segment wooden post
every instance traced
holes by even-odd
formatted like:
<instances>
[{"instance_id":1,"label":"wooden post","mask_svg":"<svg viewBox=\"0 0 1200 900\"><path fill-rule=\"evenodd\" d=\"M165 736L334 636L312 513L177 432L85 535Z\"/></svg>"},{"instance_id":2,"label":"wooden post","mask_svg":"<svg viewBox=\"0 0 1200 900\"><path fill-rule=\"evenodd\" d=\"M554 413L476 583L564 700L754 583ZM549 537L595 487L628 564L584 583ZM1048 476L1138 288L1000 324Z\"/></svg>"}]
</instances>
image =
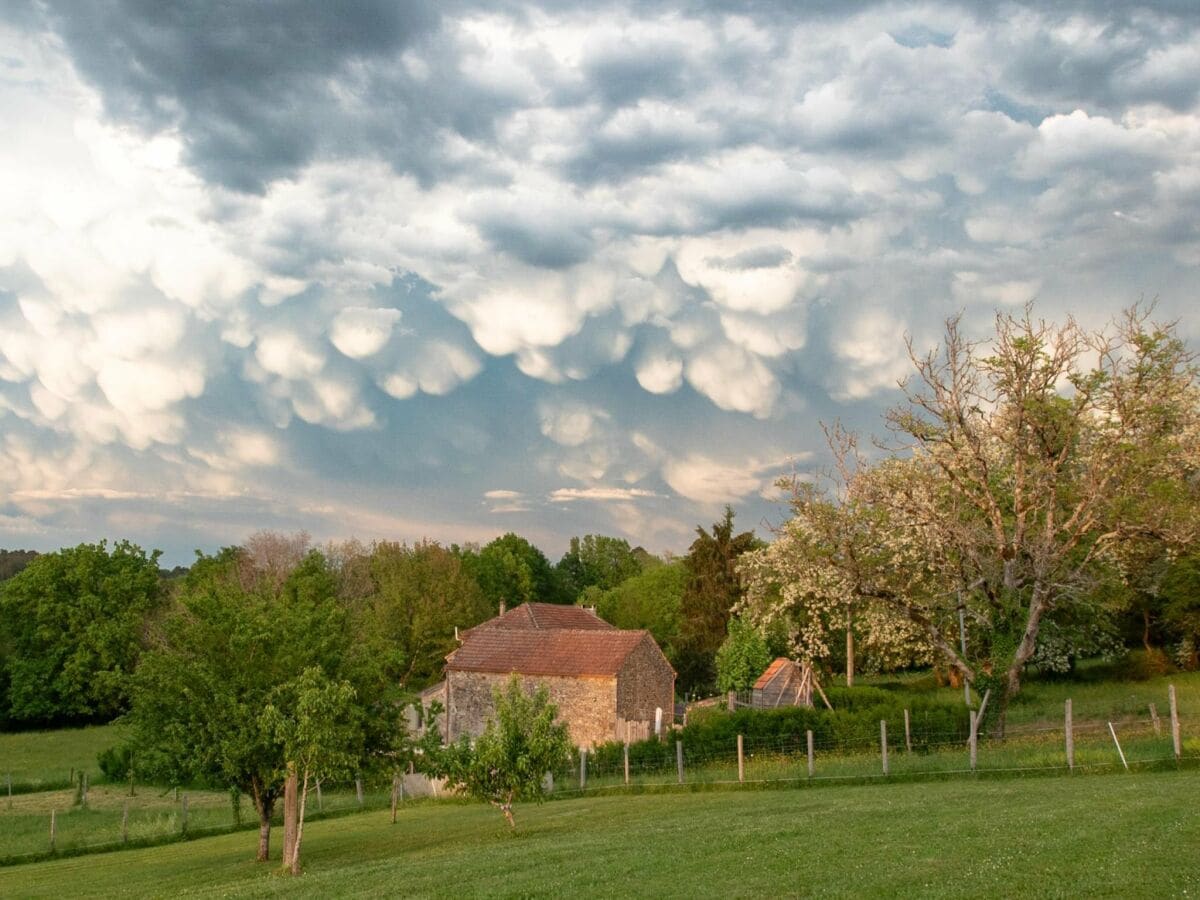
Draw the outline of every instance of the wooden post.
<instances>
[{"instance_id":1,"label":"wooden post","mask_svg":"<svg viewBox=\"0 0 1200 900\"><path fill-rule=\"evenodd\" d=\"M912 751L911 733L910 722L910 712L908 708L904 708L904 723L905 735L906 751L911 754Z\"/></svg>"},{"instance_id":2,"label":"wooden post","mask_svg":"<svg viewBox=\"0 0 1200 900\"><path fill-rule=\"evenodd\" d=\"M885 720L881 720L880 724L881 744L882 772L885 776L889 775L888 745L887 744L887 724Z\"/></svg>"},{"instance_id":3,"label":"wooden post","mask_svg":"<svg viewBox=\"0 0 1200 900\"><path fill-rule=\"evenodd\" d=\"M11 773L6 775L7 799L7 807L11 810L13 805L12 798L12 782Z\"/></svg>"},{"instance_id":4,"label":"wooden post","mask_svg":"<svg viewBox=\"0 0 1200 900\"><path fill-rule=\"evenodd\" d=\"M683 784L684 782L684 773L683 752L682 741L677 739L676 744L676 749L677 769L678 783Z\"/></svg>"},{"instance_id":5,"label":"wooden post","mask_svg":"<svg viewBox=\"0 0 1200 900\"><path fill-rule=\"evenodd\" d=\"M807 730L807 757L808 777L811 778L814 776L815 767L814 752L814 738L812 730Z\"/></svg>"},{"instance_id":6,"label":"wooden post","mask_svg":"<svg viewBox=\"0 0 1200 900\"><path fill-rule=\"evenodd\" d=\"M188 796L186 793L182 796L181 803L181 833L186 835L188 830Z\"/></svg>"},{"instance_id":7,"label":"wooden post","mask_svg":"<svg viewBox=\"0 0 1200 900\"><path fill-rule=\"evenodd\" d=\"M51 811L50 824L50 851L53 855L56 849L56 811L52 809Z\"/></svg>"},{"instance_id":8,"label":"wooden post","mask_svg":"<svg viewBox=\"0 0 1200 900\"><path fill-rule=\"evenodd\" d=\"M1181 735L1176 693L1174 684L1169 684L1168 689L1173 746L1174 755L1178 762L1181 757Z\"/></svg>"},{"instance_id":9,"label":"wooden post","mask_svg":"<svg viewBox=\"0 0 1200 900\"><path fill-rule=\"evenodd\" d=\"M736 691L730 690L727 694L727 707L728 711L733 712L736 710Z\"/></svg>"},{"instance_id":10,"label":"wooden post","mask_svg":"<svg viewBox=\"0 0 1200 900\"><path fill-rule=\"evenodd\" d=\"M121 824L121 843L127 843L128 839L128 825L129 803L127 799L123 804L123 808Z\"/></svg>"},{"instance_id":11,"label":"wooden post","mask_svg":"<svg viewBox=\"0 0 1200 900\"><path fill-rule=\"evenodd\" d=\"M133 768L131 766L129 774L129 796L131 797L135 796L135 776Z\"/></svg>"},{"instance_id":12,"label":"wooden post","mask_svg":"<svg viewBox=\"0 0 1200 900\"><path fill-rule=\"evenodd\" d=\"M81 807L86 808L88 801L88 776L86 771L81 771L81 779L80 802Z\"/></svg>"},{"instance_id":13,"label":"wooden post","mask_svg":"<svg viewBox=\"0 0 1200 900\"><path fill-rule=\"evenodd\" d=\"M1155 703L1151 702L1149 705L1149 709L1153 726L1156 736L1161 734L1161 723L1157 708Z\"/></svg>"},{"instance_id":14,"label":"wooden post","mask_svg":"<svg viewBox=\"0 0 1200 900\"><path fill-rule=\"evenodd\" d=\"M586 787L587 773L587 748L580 747L579 755L580 759L579 788L582 792Z\"/></svg>"},{"instance_id":15,"label":"wooden post","mask_svg":"<svg viewBox=\"0 0 1200 900\"><path fill-rule=\"evenodd\" d=\"M398 798L399 788L399 776L394 774L392 783L391 806L391 824L395 824L396 818Z\"/></svg>"},{"instance_id":16,"label":"wooden post","mask_svg":"<svg viewBox=\"0 0 1200 900\"><path fill-rule=\"evenodd\" d=\"M744 782L744 743L742 734L737 734L737 751L738 773L738 778L739 782Z\"/></svg>"},{"instance_id":17,"label":"wooden post","mask_svg":"<svg viewBox=\"0 0 1200 900\"><path fill-rule=\"evenodd\" d=\"M977 763L977 724L978 720L976 711L972 710L970 713L969 755L970 771L975 772Z\"/></svg>"},{"instance_id":18,"label":"wooden post","mask_svg":"<svg viewBox=\"0 0 1200 900\"><path fill-rule=\"evenodd\" d=\"M1069 770L1073 770L1074 766L1074 748L1073 727L1072 700L1068 698L1065 702L1065 743L1067 762Z\"/></svg>"},{"instance_id":19,"label":"wooden post","mask_svg":"<svg viewBox=\"0 0 1200 900\"><path fill-rule=\"evenodd\" d=\"M361 809L364 805L364 798L363 783L360 775L355 780L357 803Z\"/></svg>"},{"instance_id":20,"label":"wooden post","mask_svg":"<svg viewBox=\"0 0 1200 900\"><path fill-rule=\"evenodd\" d=\"M627 742L624 746L624 783L629 786L630 783L630 768L629 745Z\"/></svg>"},{"instance_id":21,"label":"wooden post","mask_svg":"<svg viewBox=\"0 0 1200 900\"><path fill-rule=\"evenodd\" d=\"M1110 732L1118 750L1119 755L1126 771L1129 769L1125 756L1117 738L1114 728L1110 720L1108 724Z\"/></svg>"}]
</instances>

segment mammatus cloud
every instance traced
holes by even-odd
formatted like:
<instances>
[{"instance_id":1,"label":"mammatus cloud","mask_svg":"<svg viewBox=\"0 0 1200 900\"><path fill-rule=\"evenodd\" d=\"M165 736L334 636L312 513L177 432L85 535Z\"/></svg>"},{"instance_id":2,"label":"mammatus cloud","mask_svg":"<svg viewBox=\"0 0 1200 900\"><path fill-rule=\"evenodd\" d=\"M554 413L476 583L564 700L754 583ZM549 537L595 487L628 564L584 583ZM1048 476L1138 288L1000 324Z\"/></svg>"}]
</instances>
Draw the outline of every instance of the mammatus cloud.
<instances>
[{"instance_id":1,"label":"mammatus cloud","mask_svg":"<svg viewBox=\"0 0 1200 900\"><path fill-rule=\"evenodd\" d=\"M450 537L518 527L562 545L569 534L615 529L649 546L676 546L721 502L763 513L778 458L821 448L817 419L839 417L869 429L909 366L902 336L928 347L952 311L983 334L994 311L1036 299L1041 316L1075 312L1097 324L1140 297L1157 297L1164 319L1190 312L1200 262L1200 18L1192 4L983 3L698 6L350 4L164 9L111 0L86 8L55 2L9 6L0 22L0 111L22 136L0 148L0 526L52 542L129 526L176 551L219 530L223 504L232 523L348 531L406 527ZM204 528L178 525L190 503ZM482 496L490 523L475 526Z\"/></svg>"}]
</instances>

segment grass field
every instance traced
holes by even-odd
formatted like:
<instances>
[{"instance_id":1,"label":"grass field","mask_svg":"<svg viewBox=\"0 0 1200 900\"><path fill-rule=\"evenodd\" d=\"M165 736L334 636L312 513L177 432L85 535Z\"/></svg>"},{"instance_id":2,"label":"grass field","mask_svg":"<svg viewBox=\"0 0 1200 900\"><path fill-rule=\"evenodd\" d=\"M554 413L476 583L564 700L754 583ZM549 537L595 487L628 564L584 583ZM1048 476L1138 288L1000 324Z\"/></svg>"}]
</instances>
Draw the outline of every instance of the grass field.
<instances>
[{"instance_id":1,"label":"grass field","mask_svg":"<svg viewBox=\"0 0 1200 900\"><path fill-rule=\"evenodd\" d=\"M595 797L517 808L518 829L510 834L495 811L482 805L420 803L403 809L394 827L382 811L311 823L305 833L305 874L295 880L252 862L255 834L244 832L159 847L0 869L0 895L17 897L194 895L407 896L978 896L1179 896L1200 891L1200 817L1194 812L1200 774L1193 771L1068 778L829 787L813 789Z\"/></svg>"},{"instance_id":2,"label":"grass field","mask_svg":"<svg viewBox=\"0 0 1200 900\"><path fill-rule=\"evenodd\" d=\"M109 725L82 728L0 734L0 789L5 778L10 776L14 785L26 789L39 789L43 786L62 786L70 783L71 772L86 771L93 782L101 776L96 754L119 743L123 734L118 726Z\"/></svg>"}]
</instances>

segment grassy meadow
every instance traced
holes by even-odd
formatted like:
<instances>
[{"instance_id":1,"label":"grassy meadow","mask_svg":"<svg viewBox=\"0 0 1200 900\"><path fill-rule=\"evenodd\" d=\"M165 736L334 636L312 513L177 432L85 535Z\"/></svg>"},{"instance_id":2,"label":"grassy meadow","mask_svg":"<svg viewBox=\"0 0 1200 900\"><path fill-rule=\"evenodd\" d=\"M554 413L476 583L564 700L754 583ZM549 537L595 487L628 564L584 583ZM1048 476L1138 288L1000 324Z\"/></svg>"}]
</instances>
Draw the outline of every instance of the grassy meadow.
<instances>
[{"instance_id":1,"label":"grassy meadow","mask_svg":"<svg viewBox=\"0 0 1200 900\"><path fill-rule=\"evenodd\" d=\"M1200 890L1200 870L1195 865L1200 823L1191 800L1200 792L1200 771L1169 772L1071 778L901 783L790 790L600 796L518 808L515 833L489 806L454 803L417 803L402 809L394 827L385 812L370 812L305 826L305 873L297 879L278 874L277 865L252 862L256 836L249 830L180 844L0 868L0 895L18 897L97 896L377 896L717 896L1179 896Z\"/></svg>"},{"instance_id":2,"label":"grassy meadow","mask_svg":"<svg viewBox=\"0 0 1200 900\"><path fill-rule=\"evenodd\" d=\"M90 781L95 782L102 776L96 759L98 753L120 743L122 736L121 727L114 725L100 725L81 728L9 733L0 733L0 791L6 778L11 777L15 790L23 791L70 785L72 772L87 771Z\"/></svg>"}]
</instances>

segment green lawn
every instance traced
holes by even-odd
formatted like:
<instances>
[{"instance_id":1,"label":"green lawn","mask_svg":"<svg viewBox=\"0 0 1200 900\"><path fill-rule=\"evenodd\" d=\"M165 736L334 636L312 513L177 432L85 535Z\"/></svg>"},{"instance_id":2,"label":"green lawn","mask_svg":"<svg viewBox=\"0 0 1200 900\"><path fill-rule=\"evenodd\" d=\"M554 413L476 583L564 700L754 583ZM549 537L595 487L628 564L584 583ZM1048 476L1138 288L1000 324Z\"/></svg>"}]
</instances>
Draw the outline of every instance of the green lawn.
<instances>
[{"instance_id":1,"label":"green lawn","mask_svg":"<svg viewBox=\"0 0 1200 900\"><path fill-rule=\"evenodd\" d=\"M99 780L101 774L97 761L97 753L119 743L122 737L119 726L107 725L82 728L0 734L0 792L4 786L4 779L11 776L14 785L36 787L42 785L58 786L68 784L72 772L87 771L91 781Z\"/></svg>"},{"instance_id":2,"label":"green lawn","mask_svg":"<svg viewBox=\"0 0 1200 900\"><path fill-rule=\"evenodd\" d=\"M1126 775L844 786L814 789L594 797L519 808L517 832L509 834L497 812L483 805L419 804L403 809L395 826L377 811L306 826L304 875L296 881L252 862L255 834L243 832L184 843L0 869L0 895L17 897L191 895L254 896L277 893L306 896L646 896L1178 896L1200 890L1200 817L1195 814L1200 772L1169 772Z\"/></svg>"}]
</instances>

